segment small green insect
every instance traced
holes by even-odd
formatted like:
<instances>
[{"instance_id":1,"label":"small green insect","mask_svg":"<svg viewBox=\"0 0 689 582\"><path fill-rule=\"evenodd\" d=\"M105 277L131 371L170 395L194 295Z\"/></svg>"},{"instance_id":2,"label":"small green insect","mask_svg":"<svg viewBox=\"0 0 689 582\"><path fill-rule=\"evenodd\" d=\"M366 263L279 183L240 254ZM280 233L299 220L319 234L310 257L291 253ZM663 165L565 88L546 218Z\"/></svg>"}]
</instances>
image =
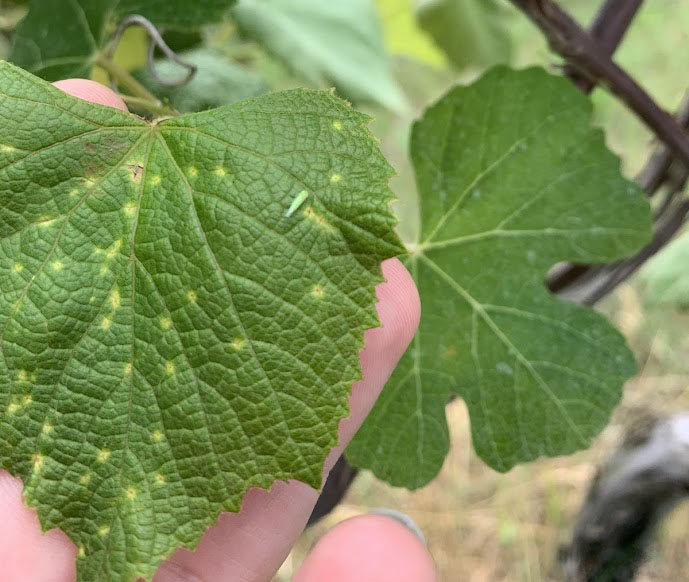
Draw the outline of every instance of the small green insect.
<instances>
[{"instance_id":1,"label":"small green insect","mask_svg":"<svg viewBox=\"0 0 689 582\"><path fill-rule=\"evenodd\" d=\"M309 195L308 191L302 190L294 199L285 214L285 217L290 217L305 201Z\"/></svg>"}]
</instances>

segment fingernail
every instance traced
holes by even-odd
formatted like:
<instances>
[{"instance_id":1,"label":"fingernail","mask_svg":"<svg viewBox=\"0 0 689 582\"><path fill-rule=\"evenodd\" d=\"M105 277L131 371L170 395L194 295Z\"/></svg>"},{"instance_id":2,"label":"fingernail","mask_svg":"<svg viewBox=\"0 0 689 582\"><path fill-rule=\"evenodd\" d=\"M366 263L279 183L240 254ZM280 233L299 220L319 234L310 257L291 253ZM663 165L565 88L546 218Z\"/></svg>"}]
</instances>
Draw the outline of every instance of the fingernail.
<instances>
[{"instance_id":1,"label":"fingernail","mask_svg":"<svg viewBox=\"0 0 689 582\"><path fill-rule=\"evenodd\" d=\"M427 545L425 536L416 522L408 515L400 511L387 508L375 508L369 512L370 514L387 516L397 520L410 530L424 545Z\"/></svg>"}]
</instances>

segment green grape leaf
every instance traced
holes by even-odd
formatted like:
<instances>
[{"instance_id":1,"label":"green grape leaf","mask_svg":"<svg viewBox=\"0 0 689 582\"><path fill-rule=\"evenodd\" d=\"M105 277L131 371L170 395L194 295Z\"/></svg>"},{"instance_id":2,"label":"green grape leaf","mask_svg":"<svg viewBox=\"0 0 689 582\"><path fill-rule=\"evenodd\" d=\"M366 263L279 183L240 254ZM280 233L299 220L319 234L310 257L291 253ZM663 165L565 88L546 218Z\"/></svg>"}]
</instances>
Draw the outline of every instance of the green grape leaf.
<instances>
[{"instance_id":1,"label":"green grape leaf","mask_svg":"<svg viewBox=\"0 0 689 582\"><path fill-rule=\"evenodd\" d=\"M70 77L88 77L98 55L103 50L118 22L130 15L137 14L147 17L157 26L192 29L217 20L237 0L205 0L201 2L189 2L180 0L31 0L28 13L18 26L9 60L43 78L52 81Z\"/></svg>"},{"instance_id":2,"label":"green grape leaf","mask_svg":"<svg viewBox=\"0 0 689 582\"><path fill-rule=\"evenodd\" d=\"M169 100L173 107L181 112L193 112L219 106L266 93L270 89L262 76L239 65L215 51L204 48L198 48L179 54L181 58L197 67L196 73L190 81L181 87L167 87L160 84L145 70L139 71L135 76L158 97ZM177 80L185 77L187 70L169 60L163 60L156 63L157 72L164 80Z\"/></svg>"},{"instance_id":3,"label":"green grape leaf","mask_svg":"<svg viewBox=\"0 0 689 582\"><path fill-rule=\"evenodd\" d=\"M649 205L639 188L621 176L618 159L605 148L603 131L590 128L591 102L567 81L537 68L518 71L496 67L471 86L456 88L427 111L413 129L411 150L420 194L421 229L407 262L419 288L422 304L421 328L347 453L352 464L369 468L388 482L413 488L427 483L440 469L449 443L444 409L450 393L460 394L468 407L475 450L489 465L501 471L543 455L562 455L585 447L603 427L620 396L622 385L635 369L635 361L621 336L603 317L589 309L555 298L543 286L547 271L558 261L605 262L629 255L650 239L651 225Z\"/></svg>"},{"instance_id":4,"label":"green grape leaf","mask_svg":"<svg viewBox=\"0 0 689 582\"><path fill-rule=\"evenodd\" d=\"M259 42L266 51L289 67L300 78L312 84L333 83L341 94L356 101L371 101L395 111L403 110L407 103L392 73L389 59L385 49L381 25L372 0L349 0L345 2L325 2L321 0L243 0L230 11L244 35Z\"/></svg>"},{"instance_id":5,"label":"green grape leaf","mask_svg":"<svg viewBox=\"0 0 689 582\"><path fill-rule=\"evenodd\" d=\"M689 310L689 233L686 232L670 243L647 263L640 273L640 280L645 285L644 300L647 305L655 307L662 306L670 306L682 310Z\"/></svg>"},{"instance_id":6,"label":"green grape leaf","mask_svg":"<svg viewBox=\"0 0 689 582\"><path fill-rule=\"evenodd\" d=\"M415 0L417 7L417 17L420 27L432 37L456 68L461 69L468 67L484 67L508 61L511 43L507 29L501 17L503 8L494 0Z\"/></svg>"},{"instance_id":7,"label":"green grape leaf","mask_svg":"<svg viewBox=\"0 0 689 582\"><path fill-rule=\"evenodd\" d=\"M43 528L61 527L79 548L79 581L125 581L152 576L157 564L179 546L192 547L221 511L237 511L245 491L252 486L267 488L276 480L297 479L319 488L324 457L337 440L337 422L348 414L347 395L360 374L358 355L366 329L377 326L375 285L383 280L379 262L404 250L396 237L387 182L392 172L365 126L369 119L326 92L291 90L201 113L147 123L134 115L75 99L21 69L0 62L0 465L23 480L26 501L36 508ZM288 218L287 209L304 190L309 195Z\"/></svg>"}]
</instances>

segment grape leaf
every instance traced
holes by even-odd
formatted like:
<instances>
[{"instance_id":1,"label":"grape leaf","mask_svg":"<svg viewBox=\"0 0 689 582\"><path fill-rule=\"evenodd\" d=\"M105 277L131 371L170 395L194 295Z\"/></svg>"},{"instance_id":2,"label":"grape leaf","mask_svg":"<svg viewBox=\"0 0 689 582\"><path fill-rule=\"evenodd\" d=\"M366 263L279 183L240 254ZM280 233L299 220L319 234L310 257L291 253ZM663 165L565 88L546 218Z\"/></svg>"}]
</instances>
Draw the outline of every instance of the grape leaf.
<instances>
[{"instance_id":1,"label":"grape leaf","mask_svg":"<svg viewBox=\"0 0 689 582\"><path fill-rule=\"evenodd\" d=\"M484 67L508 61L510 53L510 38L500 17L503 9L495 0L416 0L417 8L417 17L421 28L430 34L456 68L461 69L468 67Z\"/></svg>"},{"instance_id":2,"label":"grape leaf","mask_svg":"<svg viewBox=\"0 0 689 582\"><path fill-rule=\"evenodd\" d=\"M192 547L221 511L238 511L245 490L293 478L318 488L324 456L336 442L338 421L348 414L347 400L351 384L360 377L358 357L365 329L378 326L374 286L382 280L380 261L403 251L394 233L387 182L392 172L364 125L369 120L326 92L291 90L201 113L148 123L130 114L75 99L11 64L0 62L0 465L24 480L26 501L36 508L43 528L61 527L79 547L79 581L116 581L151 577L157 564L177 546ZM285 211L304 190L309 196L289 218Z\"/></svg>"},{"instance_id":3,"label":"grape leaf","mask_svg":"<svg viewBox=\"0 0 689 582\"><path fill-rule=\"evenodd\" d=\"M423 309L419 332L347 453L353 465L369 468L388 482L413 488L425 484L440 470L449 443L444 408L451 392L462 396L468 408L475 451L490 465L501 471L543 455L562 455L586 446L603 427L620 394L623 383L635 371L635 362L621 335L595 311L552 297L543 286L547 270L558 261L603 262L626 256L649 240L651 229L650 207L639 188L620 175L619 160L605 148L603 132L590 127L591 104L565 79L552 76L539 68L515 71L498 66L469 87L457 87L427 111L413 129L411 150L420 194L421 232L407 263L419 287Z\"/></svg>"},{"instance_id":4,"label":"grape leaf","mask_svg":"<svg viewBox=\"0 0 689 582\"><path fill-rule=\"evenodd\" d=\"M139 71L135 76L159 98L168 99L174 108L182 112L192 112L219 106L266 93L269 88L264 79L258 74L239 65L213 50L202 48L198 48L179 54L181 58L197 67L196 73L190 81L181 87L166 87L156 82L146 70ZM184 78L188 71L170 60L162 60L156 63L157 72L163 79L172 80Z\"/></svg>"},{"instance_id":5,"label":"grape leaf","mask_svg":"<svg viewBox=\"0 0 689 582\"><path fill-rule=\"evenodd\" d=\"M645 302L651 306L670 306L682 310L689 310L689 233L685 232L672 242L645 265L640 274L640 281L646 285L644 296Z\"/></svg>"},{"instance_id":6,"label":"grape leaf","mask_svg":"<svg viewBox=\"0 0 689 582\"><path fill-rule=\"evenodd\" d=\"M243 0L230 11L244 35L256 40L273 56L284 63L300 78L314 85L332 82L343 95L354 100L372 101L395 111L405 109L405 98L392 74L389 60L385 50L381 26L372 0L350 0L346 2L324 2L320 0Z\"/></svg>"},{"instance_id":7,"label":"grape leaf","mask_svg":"<svg viewBox=\"0 0 689 582\"><path fill-rule=\"evenodd\" d=\"M201 2L188 2L184 0L31 0L28 13L17 28L9 60L43 78L52 81L70 77L88 77L98 55L106 44L117 23L126 17L135 14L145 16L156 25L188 29L197 28L218 19L236 0L205 0Z\"/></svg>"}]
</instances>

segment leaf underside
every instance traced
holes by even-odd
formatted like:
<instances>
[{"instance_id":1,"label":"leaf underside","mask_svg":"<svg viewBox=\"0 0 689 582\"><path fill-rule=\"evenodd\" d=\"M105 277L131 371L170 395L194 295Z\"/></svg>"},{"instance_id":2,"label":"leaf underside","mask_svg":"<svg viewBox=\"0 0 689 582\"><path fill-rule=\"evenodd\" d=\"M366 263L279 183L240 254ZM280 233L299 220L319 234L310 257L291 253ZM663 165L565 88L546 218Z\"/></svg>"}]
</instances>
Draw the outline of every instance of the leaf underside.
<instances>
[{"instance_id":1,"label":"leaf underside","mask_svg":"<svg viewBox=\"0 0 689 582\"><path fill-rule=\"evenodd\" d=\"M382 280L380 262L403 251L394 233L387 182L391 171L364 125L369 120L326 92L293 90L203 113L148 123L130 114L75 99L10 64L0 65L0 465L24 480L26 501L36 508L43 528L61 527L79 547L78 580L86 582L149 579L162 559L179 546L192 547L221 511L237 511L245 491L252 486L267 488L276 480L297 479L318 488L324 457L336 442L338 421L347 414L351 384L360 377L358 354L365 330L378 325L374 286ZM293 199L306 189L310 196L290 218L284 216Z\"/></svg>"},{"instance_id":2,"label":"leaf underside","mask_svg":"<svg viewBox=\"0 0 689 582\"><path fill-rule=\"evenodd\" d=\"M353 465L372 469L376 475L394 484L414 488L429 482L440 470L448 447L448 433L444 409L451 392L461 395L469 410L474 448L484 461L501 472L543 455L563 455L585 447L604 426L621 393L622 385L635 369L634 359L619 332L594 311L555 298L543 287L547 271L559 261L604 262L628 256L650 239L651 225L649 205L638 187L620 176L619 160L605 148L603 132L590 127L591 103L565 80L535 68L517 72L498 66L471 86L456 88L427 111L413 129L412 152L420 195L421 232L406 263L419 287L423 307L420 330L347 453Z\"/></svg>"},{"instance_id":3,"label":"leaf underside","mask_svg":"<svg viewBox=\"0 0 689 582\"><path fill-rule=\"evenodd\" d=\"M185 0L30 0L28 13L17 28L9 60L43 78L52 81L73 77L89 77L97 55L103 50L115 28L125 17L137 14L148 18L155 26L189 29L194 29L218 20L222 15L237 0L205 0L201 2L189 2Z\"/></svg>"}]
</instances>

